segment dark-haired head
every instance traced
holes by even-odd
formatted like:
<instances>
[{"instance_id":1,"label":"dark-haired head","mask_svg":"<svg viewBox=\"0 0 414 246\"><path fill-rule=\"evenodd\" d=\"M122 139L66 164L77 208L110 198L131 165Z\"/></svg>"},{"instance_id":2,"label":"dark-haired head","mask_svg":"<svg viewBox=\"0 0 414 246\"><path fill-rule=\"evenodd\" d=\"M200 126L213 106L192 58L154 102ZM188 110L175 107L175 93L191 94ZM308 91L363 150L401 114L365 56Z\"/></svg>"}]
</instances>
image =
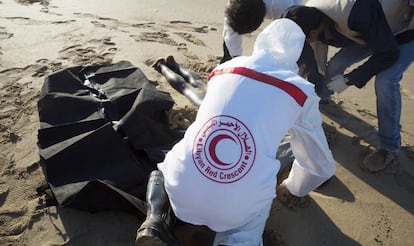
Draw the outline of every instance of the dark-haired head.
<instances>
[{"instance_id":1,"label":"dark-haired head","mask_svg":"<svg viewBox=\"0 0 414 246\"><path fill-rule=\"evenodd\" d=\"M264 19L266 12L266 8L264 2L261 0L231 0L229 4L225 10L225 17L227 18L227 22L234 31L239 34L243 34L250 33L256 30L260 26Z\"/></svg>"},{"instance_id":2,"label":"dark-haired head","mask_svg":"<svg viewBox=\"0 0 414 246\"><path fill-rule=\"evenodd\" d=\"M310 38L311 32L312 31L317 29L321 27L323 23L323 16L322 12L317 9L313 7L299 6L293 6L289 8L282 14L281 18L288 18L294 21L295 23L301 27L306 36L306 38Z\"/></svg>"}]
</instances>

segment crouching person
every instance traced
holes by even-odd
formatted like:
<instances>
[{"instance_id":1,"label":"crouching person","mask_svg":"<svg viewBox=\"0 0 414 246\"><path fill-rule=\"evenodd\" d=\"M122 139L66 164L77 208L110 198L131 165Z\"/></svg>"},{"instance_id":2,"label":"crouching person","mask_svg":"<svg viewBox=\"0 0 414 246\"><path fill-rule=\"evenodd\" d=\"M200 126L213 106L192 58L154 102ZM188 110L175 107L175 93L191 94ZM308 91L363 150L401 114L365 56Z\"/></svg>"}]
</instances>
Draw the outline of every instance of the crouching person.
<instances>
[{"instance_id":1,"label":"crouching person","mask_svg":"<svg viewBox=\"0 0 414 246\"><path fill-rule=\"evenodd\" d=\"M279 144L287 132L291 134L290 143L295 158L288 176L281 184L291 195L303 197L334 175L335 164L322 128L322 121L319 109L319 98L315 93L313 85L298 75L297 61L303 48L305 36L300 27L288 19L277 19L265 28L257 37L252 55L237 57L216 67L209 77L208 88L195 120L187 130L183 138L167 154L163 162L158 164L158 169L151 174L147 192L148 206L147 219L137 231L136 245L179 245L170 231L168 211L170 203L173 214L180 220L196 225L206 225L217 233L213 245L263 245L262 236L276 193L277 175L280 169L280 161L275 158ZM153 197L153 191L157 191L157 197Z\"/></svg>"}]
</instances>

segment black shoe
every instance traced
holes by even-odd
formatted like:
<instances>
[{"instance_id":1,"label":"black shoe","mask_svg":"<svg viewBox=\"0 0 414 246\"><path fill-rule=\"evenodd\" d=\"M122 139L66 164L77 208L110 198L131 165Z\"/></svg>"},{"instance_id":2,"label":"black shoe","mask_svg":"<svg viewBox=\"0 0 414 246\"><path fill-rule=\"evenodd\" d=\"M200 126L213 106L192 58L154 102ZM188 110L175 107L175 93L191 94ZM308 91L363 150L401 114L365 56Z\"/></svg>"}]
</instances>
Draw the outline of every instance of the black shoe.
<instances>
[{"instance_id":1,"label":"black shoe","mask_svg":"<svg viewBox=\"0 0 414 246\"><path fill-rule=\"evenodd\" d=\"M392 152L382 149L380 149L370 154L366 157L365 158L361 164L361 168L366 171L373 173L375 173L381 171L385 169L389 166L393 164L397 164L398 162L398 158L396 153Z\"/></svg>"}]
</instances>

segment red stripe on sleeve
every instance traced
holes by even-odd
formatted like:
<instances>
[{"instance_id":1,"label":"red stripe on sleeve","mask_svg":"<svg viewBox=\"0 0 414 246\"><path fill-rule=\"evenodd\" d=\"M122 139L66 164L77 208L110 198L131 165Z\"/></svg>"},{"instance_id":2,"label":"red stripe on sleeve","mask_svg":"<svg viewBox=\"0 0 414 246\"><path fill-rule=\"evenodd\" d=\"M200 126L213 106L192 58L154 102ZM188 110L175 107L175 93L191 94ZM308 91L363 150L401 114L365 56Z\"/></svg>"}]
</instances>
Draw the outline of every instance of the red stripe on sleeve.
<instances>
[{"instance_id":1,"label":"red stripe on sleeve","mask_svg":"<svg viewBox=\"0 0 414 246\"><path fill-rule=\"evenodd\" d=\"M308 96L299 88L295 85L288 82L254 70L248 68L242 67L235 67L233 68L226 68L219 70L214 71L208 76L208 80L215 76L225 74L229 74L229 73L241 75L252 79L258 81L274 86L281 89L287 93L301 106L303 106Z\"/></svg>"}]
</instances>

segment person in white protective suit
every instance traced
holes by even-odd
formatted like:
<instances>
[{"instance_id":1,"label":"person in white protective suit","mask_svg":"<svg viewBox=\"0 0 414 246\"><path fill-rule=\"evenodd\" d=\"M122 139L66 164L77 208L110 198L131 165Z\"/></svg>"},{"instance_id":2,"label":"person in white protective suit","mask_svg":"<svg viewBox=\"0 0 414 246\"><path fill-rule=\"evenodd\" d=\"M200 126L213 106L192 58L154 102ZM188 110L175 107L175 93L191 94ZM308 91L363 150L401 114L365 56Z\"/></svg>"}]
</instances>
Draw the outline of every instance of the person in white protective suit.
<instances>
[{"instance_id":1,"label":"person in white protective suit","mask_svg":"<svg viewBox=\"0 0 414 246\"><path fill-rule=\"evenodd\" d=\"M319 109L319 98L315 93L313 85L298 75L297 61L303 48L305 36L300 27L288 19L277 19L265 28L257 37L252 55L237 57L216 67L210 75L206 94L202 102L195 120L187 130L184 136L167 154L163 162L158 164L158 170L151 173L147 191L148 213L146 219L137 232L136 245L179 245L170 230L167 202L171 205L173 213L179 220L196 225L204 225L216 232L214 245L263 245L262 236L272 203L277 194L289 194L299 197L303 197L333 176L335 171L335 164L322 127L322 121ZM280 161L275 158L279 144L287 132L291 134L290 143L295 158L288 177L277 187L277 175L280 169Z\"/></svg>"}]
</instances>

